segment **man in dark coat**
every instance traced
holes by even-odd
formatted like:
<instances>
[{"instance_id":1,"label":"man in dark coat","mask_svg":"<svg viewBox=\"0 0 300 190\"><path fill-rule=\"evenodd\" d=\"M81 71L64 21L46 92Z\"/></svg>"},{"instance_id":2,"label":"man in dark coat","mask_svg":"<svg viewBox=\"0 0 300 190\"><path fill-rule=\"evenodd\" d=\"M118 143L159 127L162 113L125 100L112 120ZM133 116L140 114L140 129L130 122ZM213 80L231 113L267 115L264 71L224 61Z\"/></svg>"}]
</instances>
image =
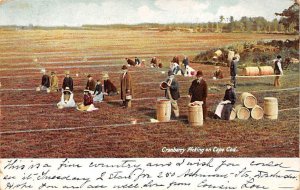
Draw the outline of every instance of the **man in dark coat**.
<instances>
[{"instance_id":1,"label":"man in dark coat","mask_svg":"<svg viewBox=\"0 0 300 190\"><path fill-rule=\"evenodd\" d=\"M63 90L65 90L67 86L68 88L69 86L70 91L73 91L73 80L70 76L70 74L68 71L65 73L66 75L63 81L63 87L62 85Z\"/></svg>"},{"instance_id":2,"label":"man in dark coat","mask_svg":"<svg viewBox=\"0 0 300 190\"><path fill-rule=\"evenodd\" d=\"M203 119L206 120L207 113L206 100L206 99L208 95L208 89L206 81L203 79L203 75L202 71L197 71L196 77L198 77L192 83L189 89L189 94L191 97L191 102L200 101L204 102L203 103L202 105L203 111Z\"/></svg>"},{"instance_id":3,"label":"man in dark coat","mask_svg":"<svg viewBox=\"0 0 300 190\"><path fill-rule=\"evenodd\" d=\"M189 64L189 60L187 56L184 56L184 58L182 62L185 68L186 70L186 68Z\"/></svg>"},{"instance_id":4,"label":"man in dark coat","mask_svg":"<svg viewBox=\"0 0 300 190\"><path fill-rule=\"evenodd\" d=\"M230 65L230 74L232 83L234 84L234 88L236 88L236 83L237 67L238 61L236 57L233 57L233 58Z\"/></svg>"},{"instance_id":5,"label":"man in dark coat","mask_svg":"<svg viewBox=\"0 0 300 190\"><path fill-rule=\"evenodd\" d=\"M175 116L177 119L179 116L179 108L177 102L177 101L180 97L179 89L179 85L177 81L175 79L174 74L172 70L169 70L168 73L168 77L166 81L166 82L168 86L166 90L165 91L165 97L171 101L171 106Z\"/></svg>"},{"instance_id":6,"label":"man in dark coat","mask_svg":"<svg viewBox=\"0 0 300 190\"><path fill-rule=\"evenodd\" d=\"M280 55L278 55L277 58L274 63L274 74L277 75L283 75L282 64L282 59ZM280 86L280 82L279 80L280 76L276 76L274 81L274 85L275 87L279 87Z\"/></svg>"},{"instance_id":7,"label":"man in dark coat","mask_svg":"<svg viewBox=\"0 0 300 190\"><path fill-rule=\"evenodd\" d=\"M88 81L87 82L85 90L86 89L87 89L91 91L94 91L95 89L96 84L94 80L90 74L86 77L88 77Z\"/></svg>"},{"instance_id":8,"label":"man in dark coat","mask_svg":"<svg viewBox=\"0 0 300 190\"><path fill-rule=\"evenodd\" d=\"M132 60L128 58L125 58L127 62L127 64L131 66L135 66L136 65L135 61Z\"/></svg>"},{"instance_id":9,"label":"man in dark coat","mask_svg":"<svg viewBox=\"0 0 300 190\"><path fill-rule=\"evenodd\" d=\"M123 73L122 73L120 78L121 94L121 98L123 102L123 106L126 108L130 108L131 107L132 91L132 85L131 76L128 72L127 67L126 65L123 65L122 69Z\"/></svg>"}]
</instances>

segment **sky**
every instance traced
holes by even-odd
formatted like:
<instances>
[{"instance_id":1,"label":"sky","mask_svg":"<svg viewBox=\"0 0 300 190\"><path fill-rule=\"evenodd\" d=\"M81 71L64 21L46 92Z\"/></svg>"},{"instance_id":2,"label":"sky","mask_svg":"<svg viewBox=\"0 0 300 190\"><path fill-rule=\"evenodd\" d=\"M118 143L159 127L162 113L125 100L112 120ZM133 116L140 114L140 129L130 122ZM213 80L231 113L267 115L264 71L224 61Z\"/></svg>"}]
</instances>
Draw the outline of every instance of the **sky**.
<instances>
[{"instance_id":1,"label":"sky","mask_svg":"<svg viewBox=\"0 0 300 190\"><path fill-rule=\"evenodd\" d=\"M35 26L80 26L86 24L95 24L99 25L114 24L127 24L150 23L182 23L186 22L190 23L209 22L219 21L220 14L226 18L232 16L237 20L244 16L253 17L262 16L269 20L276 18L274 12L280 12L293 4L293 0L0 0L0 25L27 25L32 24Z\"/></svg>"}]
</instances>

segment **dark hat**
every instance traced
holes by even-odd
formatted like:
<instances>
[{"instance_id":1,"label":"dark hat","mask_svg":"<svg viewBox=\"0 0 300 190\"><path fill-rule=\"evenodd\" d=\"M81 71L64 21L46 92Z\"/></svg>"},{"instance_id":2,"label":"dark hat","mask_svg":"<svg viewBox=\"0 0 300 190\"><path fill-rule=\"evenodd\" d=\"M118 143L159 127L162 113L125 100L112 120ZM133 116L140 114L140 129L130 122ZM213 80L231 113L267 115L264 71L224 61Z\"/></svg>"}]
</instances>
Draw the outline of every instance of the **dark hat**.
<instances>
[{"instance_id":1,"label":"dark hat","mask_svg":"<svg viewBox=\"0 0 300 190\"><path fill-rule=\"evenodd\" d=\"M168 72L168 76L174 75L174 74L172 70L169 70Z\"/></svg>"},{"instance_id":2,"label":"dark hat","mask_svg":"<svg viewBox=\"0 0 300 190\"><path fill-rule=\"evenodd\" d=\"M279 59L282 58L281 55L277 55L278 60Z\"/></svg>"},{"instance_id":3,"label":"dark hat","mask_svg":"<svg viewBox=\"0 0 300 190\"><path fill-rule=\"evenodd\" d=\"M198 71L197 72L196 76L198 77L199 76L203 76L203 72L200 70Z\"/></svg>"},{"instance_id":4,"label":"dark hat","mask_svg":"<svg viewBox=\"0 0 300 190\"><path fill-rule=\"evenodd\" d=\"M92 77L89 73L87 76L88 78Z\"/></svg>"},{"instance_id":5,"label":"dark hat","mask_svg":"<svg viewBox=\"0 0 300 190\"><path fill-rule=\"evenodd\" d=\"M54 70L53 72L52 70L51 74L55 74Z\"/></svg>"},{"instance_id":6,"label":"dark hat","mask_svg":"<svg viewBox=\"0 0 300 190\"><path fill-rule=\"evenodd\" d=\"M123 65L122 68L122 70L124 70L128 69L126 65Z\"/></svg>"},{"instance_id":7,"label":"dark hat","mask_svg":"<svg viewBox=\"0 0 300 190\"><path fill-rule=\"evenodd\" d=\"M233 56L233 60L236 60L238 58L234 57Z\"/></svg>"}]
</instances>

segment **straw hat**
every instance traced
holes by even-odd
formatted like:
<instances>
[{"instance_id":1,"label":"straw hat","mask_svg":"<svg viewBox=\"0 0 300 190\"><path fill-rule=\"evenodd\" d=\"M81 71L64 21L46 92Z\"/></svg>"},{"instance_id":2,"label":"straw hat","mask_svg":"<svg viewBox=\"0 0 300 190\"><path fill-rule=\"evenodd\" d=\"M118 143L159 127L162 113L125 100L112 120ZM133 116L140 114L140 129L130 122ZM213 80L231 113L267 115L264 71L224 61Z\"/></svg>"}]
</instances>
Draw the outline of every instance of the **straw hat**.
<instances>
[{"instance_id":1,"label":"straw hat","mask_svg":"<svg viewBox=\"0 0 300 190\"><path fill-rule=\"evenodd\" d=\"M68 87L66 87L64 91L65 92L70 92L71 94L70 88Z\"/></svg>"},{"instance_id":2,"label":"straw hat","mask_svg":"<svg viewBox=\"0 0 300 190\"><path fill-rule=\"evenodd\" d=\"M225 84L227 85L234 86L234 84L230 81L229 81Z\"/></svg>"},{"instance_id":3,"label":"straw hat","mask_svg":"<svg viewBox=\"0 0 300 190\"><path fill-rule=\"evenodd\" d=\"M65 74L68 75L70 74L70 71L65 71Z\"/></svg>"},{"instance_id":4,"label":"straw hat","mask_svg":"<svg viewBox=\"0 0 300 190\"><path fill-rule=\"evenodd\" d=\"M88 89L84 89L84 92L89 92L89 90Z\"/></svg>"},{"instance_id":5,"label":"straw hat","mask_svg":"<svg viewBox=\"0 0 300 190\"><path fill-rule=\"evenodd\" d=\"M102 77L103 79L104 80L109 79L109 75L106 73L105 74L104 73Z\"/></svg>"}]
</instances>

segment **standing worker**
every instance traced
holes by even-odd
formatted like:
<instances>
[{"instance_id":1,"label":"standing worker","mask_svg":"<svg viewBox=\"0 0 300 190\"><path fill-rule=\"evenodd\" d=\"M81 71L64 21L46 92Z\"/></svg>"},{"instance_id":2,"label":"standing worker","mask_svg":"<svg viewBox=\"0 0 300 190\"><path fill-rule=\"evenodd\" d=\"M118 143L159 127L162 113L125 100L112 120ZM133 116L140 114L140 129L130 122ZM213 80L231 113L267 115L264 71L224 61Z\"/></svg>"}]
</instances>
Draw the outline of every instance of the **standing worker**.
<instances>
[{"instance_id":1,"label":"standing worker","mask_svg":"<svg viewBox=\"0 0 300 190\"><path fill-rule=\"evenodd\" d=\"M232 83L234 84L234 88L236 88L236 83L237 67L238 61L236 57L233 57L233 58L230 65L230 74Z\"/></svg>"},{"instance_id":2,"label":"standing worker","mask_svg":"<svg viewBox=\"0 0 300 190\"><path fill-rule=\"evenodd\" d=\"M73 80L70 76L70 72L68 71L65 72L65 77L63 81L63 84L62 89L65 90L67 86L68 88L69 86L69 90L73 92Z\"/></svg>"},{"instance_id":3,"label":"standing worker","mask_svg":"<svg viewBox=\"0 0 300 190\"><path fill-rule=\"evenodd\" d=\"M201 101L203 102L202 106L203 110L203 119L206 120L207 113L206 100L208 93L208 89L206 81L203 79L203 75L202 71L197 71L196 77L197 77L192 83L189 89L189 94L191 97L191 102L200 101Z\"/></svg>"},{"instance_id":4,"label":"standing worker","mask_svg":"<svg viewBox=\"0 0 300 190\"><path fill-rule=\"evenodd\" d=\"M165 91L165 97L171 101L171 106L173 110L175 117L178 118L179 116L179 108L177 102L177 101L180 97L179 90L179 85L175 78L174 74L172 70L169 70L168 73L168 77L166 81L167 85L167 89Z\"/></svg>"},{"instance_id":5,"label":"standing worker","mask_svg":"<svg viewBox=\"0 0 300 190\"><path fill-rule=\"evenodd\" d=\"M131 107L132 91L132 85L131 76L128 72L128 69L126 65L123 65L122 69L123 71L120 82L121 82L121 98L123 101L123 107L125 108L129 108Z\"/></svg>"},{"instance_id":6,"label":"standing worker","mask_svg":"<svg viewBox=\"0 0 300 190\"><path fill-rule=\"evenodd\" d=\"M282 64L281 65L282 59L280 55L278 55L276 60L275 61L274 70L274 74L277 75L283 75ZM280 82L279 80L280 76L276 76L274 82L274 86L276 87L280 87Z\"/></svg>"},{"instance_id":7,"label":"standing worker","mask_svg":"<svg viewBox=\"0 0 300 190\"><path fill-rule=\"evenodd\" d=\"M187 56L184 56L184 58L182 62L185 68L186 69L189 64L189 60Z\"/></svg>"}]
</instances>

